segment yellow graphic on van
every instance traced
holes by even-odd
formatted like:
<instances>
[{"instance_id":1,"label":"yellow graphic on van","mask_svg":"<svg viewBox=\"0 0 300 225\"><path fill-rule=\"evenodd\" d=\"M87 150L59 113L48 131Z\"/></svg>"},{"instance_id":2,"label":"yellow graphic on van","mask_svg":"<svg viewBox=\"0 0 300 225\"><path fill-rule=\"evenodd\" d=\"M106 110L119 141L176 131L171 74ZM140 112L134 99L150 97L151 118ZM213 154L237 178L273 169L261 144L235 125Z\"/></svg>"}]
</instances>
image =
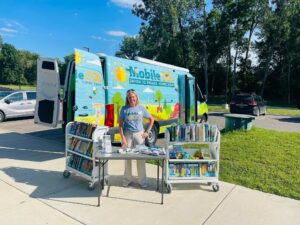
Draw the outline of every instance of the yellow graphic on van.
<instances>
[{"instance_id":1,"label":"yellow graphic on van","mask_svg":"<svg viewBox=\"0 0 300 225\"><path fill-rule=\"evenodd\" d=\"M126 74L125 70L121 67L117 67L115 71L117 79L119 80L117 81L124 82L125 82L126 78Z\"/></svg>"},{"instance_id":2,"label":"yellow graphic on van","mask_svg":"<svg viewBox=\"0 0 300 225\"><path fill-rule=\"evenodd\" d=\"M102 82L101 77L99 73L94 71L87 71L84 75L85 79L88 81L101 83Z\"/></svg>"},{"instance_id":3,"label":"yellow graphic on van","mask_svg":"<svg viewBox=\"0 0 300 225\"><path fill-rule=\"evenodd\" d=\"M167 82L174 82L174 80L172 74L173 73L167 72L161 72L162 76L161 75L161 80Z\"/></svg>"}]
</instances>

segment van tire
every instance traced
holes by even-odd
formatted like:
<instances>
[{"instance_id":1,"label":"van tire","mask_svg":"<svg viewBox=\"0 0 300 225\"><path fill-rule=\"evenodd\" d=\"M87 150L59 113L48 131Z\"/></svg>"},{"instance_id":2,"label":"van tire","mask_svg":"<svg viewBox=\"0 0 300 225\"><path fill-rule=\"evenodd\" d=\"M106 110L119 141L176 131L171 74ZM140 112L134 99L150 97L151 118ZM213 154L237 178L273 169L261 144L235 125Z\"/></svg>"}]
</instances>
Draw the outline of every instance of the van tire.
<instances>
[{"instance_id":1,"label":"van tire","mask_svg":"<svg viewBox=\"0 0 300 225\"><path fill-rule=\"evenodd\" d=\"M155 145L155 144L157 140L158 134L158 130L156 126L154 124L148 134L148 136L145 141L145 143L147 146L151 146Z\"/></svg>"},{"instance_id":2,"label":"van tire","mask_svg":"<svg viewBox=\"0 0 300 225\"><path fill-rule=\"evenodd\" d=\"M5 120L5 116L4 112L0 111L0 122L3 122Z\"/></svg>"},{"instance_id":3,"label":"van tire","mask_svg":"<svg viewBox=\"0 0 300 225\"><path fill-rule=\"evenodd\" d=\"M208 118L207 114L203 114L203 115L200 122L207 122Z\"/></svg>"}]
</instances>

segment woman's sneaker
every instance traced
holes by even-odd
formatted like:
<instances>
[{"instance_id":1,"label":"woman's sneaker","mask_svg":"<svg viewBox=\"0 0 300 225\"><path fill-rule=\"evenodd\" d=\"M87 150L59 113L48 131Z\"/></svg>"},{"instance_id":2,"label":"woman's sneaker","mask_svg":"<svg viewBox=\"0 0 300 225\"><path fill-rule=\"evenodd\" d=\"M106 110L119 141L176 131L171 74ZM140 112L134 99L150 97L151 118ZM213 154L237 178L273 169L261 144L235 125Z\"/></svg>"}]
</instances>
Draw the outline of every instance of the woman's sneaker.
<instances>
[{"instance_id":1,"label":"woman's sneaker","mask_svg":"<svg viewBox=\"0 0 300 225\"><path fill-rule=\"evenodd\" d=\"M122 185L123 187L127 187L131 185L132 183L132 181L123 180Z\"/></svg>"},{"instance_id":2,"label":"woman's sneaker","mask_svg":"<svg viewBox=\"0 0 300 225\"><path fill-rule=\"evenodd\" d=\"M147 189L148 185L147 183L142 183L144 184L140 184L140 187L145 189L146 187Z\"/></svg>"}]
</instances>

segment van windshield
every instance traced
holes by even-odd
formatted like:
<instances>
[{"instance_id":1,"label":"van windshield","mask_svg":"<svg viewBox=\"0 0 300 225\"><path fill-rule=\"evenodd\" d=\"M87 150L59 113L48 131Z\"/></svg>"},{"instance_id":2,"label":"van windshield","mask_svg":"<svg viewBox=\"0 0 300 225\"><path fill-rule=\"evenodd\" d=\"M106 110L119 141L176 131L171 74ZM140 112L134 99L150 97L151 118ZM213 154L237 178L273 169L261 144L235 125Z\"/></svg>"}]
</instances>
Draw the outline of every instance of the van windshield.
<instances>
[{"instance_id":1,"label":"van windshield","mask_svg":"<svg viewBox=\"0 0 300 225\"><path fill-rule=\"evenodd\" d=\"M12 93L14 92L12 91L0 91L0 100Z\"/></svg>"}]
</instances>

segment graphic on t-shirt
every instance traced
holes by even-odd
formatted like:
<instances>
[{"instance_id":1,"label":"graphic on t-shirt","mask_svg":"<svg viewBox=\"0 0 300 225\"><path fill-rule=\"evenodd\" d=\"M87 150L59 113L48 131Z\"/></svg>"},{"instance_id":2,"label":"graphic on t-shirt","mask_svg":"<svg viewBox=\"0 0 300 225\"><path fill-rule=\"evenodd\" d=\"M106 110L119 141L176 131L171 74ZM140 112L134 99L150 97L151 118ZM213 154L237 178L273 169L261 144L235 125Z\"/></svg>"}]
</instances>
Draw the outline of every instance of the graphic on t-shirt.
<instances>
[{"instance_id":1,"label":"graphic on t-shirt","mask_svg":"<svg viewBox=\"0 0 300 225\"><path fill-rule=\"evenodd\" d=\"M141 115L142 115L142 112L140 111L138 112L128 112L127 115L127 119L130 121L137 121L138 119L138 114Z\"/></svg>"}]
</instances>

